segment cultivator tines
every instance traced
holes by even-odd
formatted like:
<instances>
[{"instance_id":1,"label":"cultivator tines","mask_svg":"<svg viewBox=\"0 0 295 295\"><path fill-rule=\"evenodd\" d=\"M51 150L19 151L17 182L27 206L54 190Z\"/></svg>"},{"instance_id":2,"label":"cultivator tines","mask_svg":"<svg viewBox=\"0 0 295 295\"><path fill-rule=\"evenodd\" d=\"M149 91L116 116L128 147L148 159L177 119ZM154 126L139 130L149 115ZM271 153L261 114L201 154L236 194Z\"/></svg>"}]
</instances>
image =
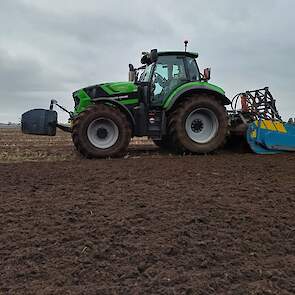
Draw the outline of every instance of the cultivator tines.
<instances>
[{"instance_id":1,"label":"cultivator tines","mask_svg":"<svg viewBox=\"0 0 295 295\"><path fill-rule=\"evenodd\" d=\"M271 120L277 120L281 121L281 118L276 107L276 101L270 92L268 87L264 87L266 88L251 91L247 91L243 93L236 95L232 101L232 107L234 111L238 111L238 103L240 100L242 109L239 111L247 113L251 116L252 120L264 119Z\"/></svg>"},{"instance_id":2,"label":"cultivator tines","mask_svg":"<svg viewBox=\"0 0 295 295\"><path fill-rule=\"evenodd\" d=\"M253 152L260 154L275 154L290 151L295 151L295 126L292 121L288 123L283 122L277 110L275 100L267 87L266 88L240 93L233 98L232 103L233 113L229 112L232 119L231 126L233 126L233 132L235 132L235 127L238 132L240 126L246 127L246 137L249 145ZM238 109L238 104L240 102L242 108Z\"/></svg>"}]
</instances>

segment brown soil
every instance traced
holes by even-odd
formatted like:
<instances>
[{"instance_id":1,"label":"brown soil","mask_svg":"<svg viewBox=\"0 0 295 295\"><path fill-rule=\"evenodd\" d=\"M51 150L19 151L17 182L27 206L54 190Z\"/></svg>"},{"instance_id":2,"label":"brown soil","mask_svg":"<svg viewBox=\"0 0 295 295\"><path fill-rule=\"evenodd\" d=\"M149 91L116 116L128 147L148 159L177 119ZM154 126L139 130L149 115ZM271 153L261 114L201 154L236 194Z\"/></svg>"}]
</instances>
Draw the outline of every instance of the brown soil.
<instances>
[{"instance_id":1,"label":"brown soil","mask_svg":"<svg viewBox=\"0 0 295 295\"><path fill-rule=\"evenodd\" d=\"M175 156L161 153L148 142L138 146L139 152L132 146L126 159L104 160L83 160L75 152L68 137L59 136L53 139L24 136L17 131L11 132L0 130L0 203L0 294L209 294L295 294L295 155L259 156L252 154L232 154L225 152L208 156ZM146 146L149 152L144 152Z\"/></svg>"}]
</instances>

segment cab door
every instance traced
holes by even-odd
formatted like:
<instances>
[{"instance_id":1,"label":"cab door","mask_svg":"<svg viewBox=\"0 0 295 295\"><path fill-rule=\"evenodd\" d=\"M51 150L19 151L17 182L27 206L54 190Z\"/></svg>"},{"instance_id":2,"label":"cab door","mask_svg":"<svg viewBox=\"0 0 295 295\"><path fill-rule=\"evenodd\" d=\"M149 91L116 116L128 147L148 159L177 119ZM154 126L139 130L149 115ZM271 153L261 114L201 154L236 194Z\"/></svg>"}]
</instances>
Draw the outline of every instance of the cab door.
<instances>
[{"instance_id":1,"label":"cab door","mask_svg":"<svg viewBox=\"0 0 295 295\"><path fill-rule=\"evenodd\" d=\"M151 88L150 103L151 107L158 107L162 106L169 95L178 87L188 81L188 79L185 67L185 57L170 55L165 56L159 56L151 79Z\"/></svg>"}]
</instances>

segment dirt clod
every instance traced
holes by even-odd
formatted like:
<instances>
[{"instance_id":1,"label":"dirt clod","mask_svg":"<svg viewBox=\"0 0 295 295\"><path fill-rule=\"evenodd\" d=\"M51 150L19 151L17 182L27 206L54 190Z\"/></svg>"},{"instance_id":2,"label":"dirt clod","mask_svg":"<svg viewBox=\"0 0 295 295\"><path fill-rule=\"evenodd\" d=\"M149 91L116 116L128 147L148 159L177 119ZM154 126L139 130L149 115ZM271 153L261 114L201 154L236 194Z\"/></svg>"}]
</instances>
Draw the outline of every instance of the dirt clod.
<instances>
[{"instance_id":1,"label":"dirt clod","mask_svg":"<svg viewBox=\"0 0 295 295\"><path fill-rule=\"evenodd\" d=\"M28 158L17 157L17 151L27 144L28 137L21 135L13 136L2 133L0 146L3 156L0 168L0 294L215 294L295 294L295 158L293 154L266 156L221 152L215 155L182 157L163 154L154 147L149 148L149 154L137 152L131 145L129 158L110 160L82 160L70 145L67 136L63 141L61 135L55 139L51 139L52 145L39 156L38 149L46 149L45 138L39 145L38 136L28 149L32 154L18 154ZM14 144L6 149L3 144L3 138ZM53 146L57 148L59 155L53 156ZM141 158L131 158L139 153Z\"/></svg>"}]
</instances>

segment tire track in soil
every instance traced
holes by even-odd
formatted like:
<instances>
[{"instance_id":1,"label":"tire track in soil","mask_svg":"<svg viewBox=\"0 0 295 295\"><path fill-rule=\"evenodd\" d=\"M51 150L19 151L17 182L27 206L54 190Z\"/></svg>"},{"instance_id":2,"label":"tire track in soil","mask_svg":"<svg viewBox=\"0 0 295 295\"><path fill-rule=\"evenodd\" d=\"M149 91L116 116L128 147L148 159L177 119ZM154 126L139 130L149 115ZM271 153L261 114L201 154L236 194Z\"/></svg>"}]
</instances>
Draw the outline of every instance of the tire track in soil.
<instances>
[{"instance_id":1,"label":"tire track in soil","mask_svg":"<svg viewBox=\"0 0 295 295\"><path fill-rule=\"evenodd\" d=\"M267 157L248 154L223 154L219 155L178 157L174 156L145 157L109 160L84 160L57 162L32 162L0 164L0 238L0 291L4 294L295 294L295 288L295 228L294 205L295 188L294 175L294 155L283 155Z\"/></svg>"}]
</instances>

